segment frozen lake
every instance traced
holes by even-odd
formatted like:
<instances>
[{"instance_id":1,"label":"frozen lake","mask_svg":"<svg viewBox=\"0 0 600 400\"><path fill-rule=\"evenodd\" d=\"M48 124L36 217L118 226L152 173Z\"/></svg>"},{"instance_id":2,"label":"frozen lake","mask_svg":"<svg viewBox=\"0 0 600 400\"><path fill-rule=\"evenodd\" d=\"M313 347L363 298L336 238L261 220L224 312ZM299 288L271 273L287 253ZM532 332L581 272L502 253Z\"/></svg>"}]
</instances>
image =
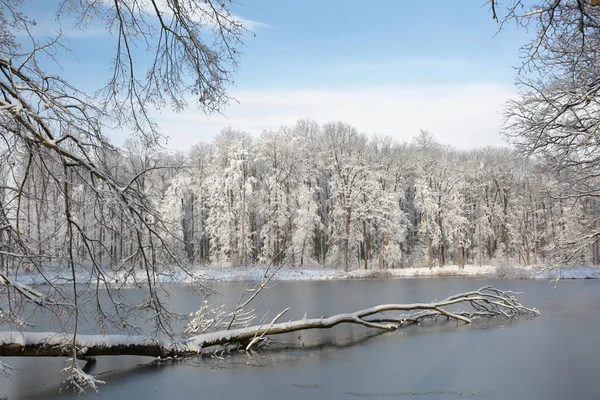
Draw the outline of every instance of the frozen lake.
<instances>
[{"instance_id":1,"label":"frozen lake","mask_svg":"<svg viewBox=\"0 0 600 400\"><path fill-rule=\"evenodd\" d=\"M124 398L163 399L205 398L210 399L342 399L365 398L432 399L598 399L600 385L600 280L561 281L555 291L546 281L495 280L471 278L422 278L415 279L361 280L314 282L282 282L272 289L262 308L273 316L284 307L292 307L287 318L301 318L306 311L309 317L352 311L381 303L429 301L492 284L499 288L523 292L520 298L525 305L537 307L543 314L538 319L513 321L491 320L470 325L450 323L434 327L416 327L373 336L363 327L337 327L330 331L306 332L287 335L277 339L277 350L234 354L222 360L215 358L194 359L167 365L147 364L150 359L138 357L100 357L91 370L107 383L101 386L99 394L88 393L87 398L120 399ZM13 399L75 398L75 395L58 394L61 378L59 372L64 361L57 359L12 358L4 361L19 369L10 381L0 380L0 395ZM183 289L176 289L168 302L182 311L191 312L199 301ZM216 286L224 302L234 302L244 286L239 283L224 283ZM127 296L138 296L139 292L131 288ZM48 324L39 330L49 330L53 327Z\"/></svg>"}]
</instances>

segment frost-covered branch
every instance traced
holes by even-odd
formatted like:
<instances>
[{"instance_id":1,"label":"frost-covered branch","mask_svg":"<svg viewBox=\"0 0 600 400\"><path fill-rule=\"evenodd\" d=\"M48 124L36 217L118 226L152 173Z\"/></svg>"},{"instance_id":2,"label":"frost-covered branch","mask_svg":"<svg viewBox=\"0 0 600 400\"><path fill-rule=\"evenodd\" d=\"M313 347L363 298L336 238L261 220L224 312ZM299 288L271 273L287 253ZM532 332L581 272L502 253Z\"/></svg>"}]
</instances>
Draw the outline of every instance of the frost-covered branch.
<instances>
[{"instance_id":1,"label":"frost-covered branch","mask_svg":"<svg viewBox=\"0 0 600 400\"><path fill-rule=\"evenodd\" d=\"M353 312L334 315L329 317L307 318L285 322L276 322L284 313L278 314L271 323L242 328L205 333L183 339L160 339L144 336L135 336L111 335L107 336L87 335L78 335L76 341L77 357L113 355L131 355L161 357L190 356L198 354L204 349L214 346L234 344L240 344L252 347L256 342L270 336L309 329L328 329L340 324L355 324L379 330L394 330L407 325L441 317L470 324L475 318L492 317L516 318L520 316L538 316L539 312L520 303L512 292L502 291L488 286L475 291L457 294L444 300L430 303L395 304L384 304ZM53 333L5 332L0 335L0 353L4 356L71 356L69 344L72 339L71 335ZM453 310L459 306L465 308L460 311Z\"/></svg>"},{"instance_id":2,"label":"frost-covered branch","mask_svg":"<svg viewBox=\"0 0 600 400\"><path fill-rule=\"evenodd\" d=\"M150 320L155 331L145 333L152 337L173 335L171 320L179 316L165 306L160 275L182 274L204 291L199 280L190 274L171 242L179 240L159 210L161 190L152 192L148 181L158 176L164 180L181 166L181 160L156 150L162 136L149 114L150 109L169 105L178 111L183 108L189 95L193 95L199 108L206 112L217 112L230 100L226 90L236 68L242 38L246 30L243 20L229 12L229 1L193 0L177 2L129 0L61 2L56 4L56 36L38 35L24 1L0 1L0 186L0 324L19 329L31 322L23 316L25 303L44 308L57 315L63 332L71 332L71 344L63 343L65 351L70 351L72 360L68 368L70 383L77 388L96 385L76 364L79 319L92 317L101 329L116 327L135 333L140 330L130 323L134 316ZM59 29L64 20L72 20L78 29L86 30L97 24L114 33L116 54L113 59L112 75L99 91L89 93L73 86L67 77L56 74L64 56L71 53ZM134 279L145 295L138 304L127 304L118 300L120 285L111 276ZM120 128L132 134L123 150L111 145L105 132ZM39 276L47 285L34 289L19 282L18 276L22 272ZM63 286L49 278L50 269L69 267L71 274ZM154 55L148 65L132 64L140 46ZM210 44L205 42L209 30L213 33ZM109 302L100 301L105 292Z\"/></svg>"}]
</instances>

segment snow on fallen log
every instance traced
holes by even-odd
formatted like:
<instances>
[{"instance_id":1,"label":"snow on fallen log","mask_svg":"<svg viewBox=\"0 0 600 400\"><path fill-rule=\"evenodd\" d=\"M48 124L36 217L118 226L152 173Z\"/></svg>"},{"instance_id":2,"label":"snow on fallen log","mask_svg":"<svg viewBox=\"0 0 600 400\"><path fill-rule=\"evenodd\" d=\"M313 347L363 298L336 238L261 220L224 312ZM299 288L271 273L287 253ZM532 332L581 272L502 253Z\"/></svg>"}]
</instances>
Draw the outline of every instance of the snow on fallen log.
<instances>
[{"instance_id":1,"label":"snow on fallen log","mask_svg":"<svg viewBox=\"0 0 600 400\"><path fill-rule=\"evenodd\" d=\"M286 322L276 322L283 312L270 323L236 329L215 331L181 339L159 339L142 336L112 335L77 335L75 342L78 357L128 355L162 357L185 357L199 354L202 350L212 346L235 344L248 345L248 350L263 337L310 329L327 329L343 323L356 324L380 330L394 330L406 325L440 317L465 323L469 323L475 318L502 316L506 318L513 318L524 315L540 315L536 309L523 306L516 298L513 292L502 291L488 286L475 291L457 294L444 300L430 303L396 304L383 304L354 312L339 314L324 318L307 318ZM40 333L26 332L2 332L0 336L0 356L72 356L73 335L65 333L44 332ZM467 308L461 311L450 311L458 305Z\"/></svg>"},{"instance_id":2,"label":"snow on fallen log","mask_svg":"<svg viewBox=\"0 0 600 400\"><path fill-rule=\"evenodd\" d=\"M77 354L79 358L94 356L117 355L129 355L159 357L164 357L176 355L191 355L198 354L201 350L193 341L185 339L181 340L159 339L142 336L116 335L90 335L78 334L76 338ZM11 356L43 356L70 357L72 353L72 347L73 336L67 333L45 332L0 332L0 355L4 357Z\"/></svg>"}]
</instances>

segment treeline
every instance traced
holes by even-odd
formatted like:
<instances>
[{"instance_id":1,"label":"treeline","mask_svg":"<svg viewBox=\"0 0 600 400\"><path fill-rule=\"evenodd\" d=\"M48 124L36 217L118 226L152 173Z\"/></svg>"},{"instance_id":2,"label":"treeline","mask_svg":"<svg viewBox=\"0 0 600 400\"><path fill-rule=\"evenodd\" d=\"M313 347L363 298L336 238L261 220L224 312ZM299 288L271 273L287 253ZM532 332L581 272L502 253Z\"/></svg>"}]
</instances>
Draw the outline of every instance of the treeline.
<instances>
[{"instance_id":1,"label":"treeline","mask_svg":"<svg viewBox=\"0 0 600 400\"><path fill-rule=\"evenodd\" d=\"M144 223L151 228L156 225L162 239L141 236L129 218L110 205L121 200L101 195L102 185L81 184L89 175L64 176L71 190L70 216L78 228L72 233L77 262L118 266L137 257L162 257L165 265L178 259L188 263L221 266L227 265L282 264L350 269L396 268L453 264L485 264L494 261L524 264L580 263L597 264L600 256L597 242L585 240L586 232L595 227L600 210L594 198L574 199L558 196L577 175L550 175L541 165L520 158L509 148L490 148L462 151L435 142L430 134L423 132L410 143L399 144L388 137L370 137L341 122L320 125L304 119L293 126L255 136L231 129L224 130L212 143L194 145L187 154L171 154L146 148L140 143L129 143L126 148L96 162L109 170L123 187L134 185L143 198L138 200L154 206ZM52 216L60 214L63 188L43 176L53 169L24 162L17 172L28 175L19 199L3 188L0 192L0 201L6 211L35 254L59 260L71 235L62 220ZM1 187L8 188L13 177L0 166Z\"/></svg>"},{"instance_id":2,"label":"treeline","mask_svg":"<svg viewBox=\"0 0 600 400\"><path fill-rule=\"evenodd\" d=\"M598 202L587 199L571 200L554 196L570 179L548 175L541 166L524 160L505 147L460 151L437 143L424 131L409 144L398 144L388 137L368 137L346 123L330 123L320 126L314 122L301 120L294 127L263 133L259 138L234 130L225 130L211 144L197 145L189 152L188 166L174 177L162 203L164 214L178 231L178 241L173 242L191 263L233 265L276 262L300 266L317 264L333 268L395 268L452 264L484 264L496 259L519 264L562 263L598 263L598 247L582 240L599 214Z\"/></svg>"}]
</instances>

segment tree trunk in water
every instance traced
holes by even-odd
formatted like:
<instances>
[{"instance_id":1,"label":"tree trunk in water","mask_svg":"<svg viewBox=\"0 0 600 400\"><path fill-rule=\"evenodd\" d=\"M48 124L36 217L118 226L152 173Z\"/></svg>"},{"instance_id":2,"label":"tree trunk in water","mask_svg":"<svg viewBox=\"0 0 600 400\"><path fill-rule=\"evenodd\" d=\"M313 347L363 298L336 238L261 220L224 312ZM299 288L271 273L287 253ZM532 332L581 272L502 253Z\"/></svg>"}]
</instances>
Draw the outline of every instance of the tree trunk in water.
<instances>
[{"instance_id":1,"label":"tree trunk in water","mask_svg":"<svg viewBox=\"0 0 600 400\"><path fill-rule=\"evenodd\" d=\"M510 292L504 292L488 286L475 291L458 294L437 302L429 303L397 304L385 304L350 313L339 314L326 318L303 319L280 323L276 323L288 309L277 315L270 324L263 324L246 328L219 331L202 334L185 339L150 339L144 336L111 335L107 336L93 335L77 335L74 342L71 334L48 332L0 332L0 354L5 357L14 356L55 356L68 357L73 354L72 343L77 347L77 357L128 355L158 357L190 356L199 354L204 349L214 346L232 344L247 344L246 350L249 350L267 336L312 329L328 329L343 323L357 324L380 330L394 330L409 324L418 323L426 319L434 319L440 316L470 324L473 318L490 317L499 317L513 318L523 315L540 315L537 310L523 306ZM477 308L459 312L449 311L447 308L457 305L468 307L477 304ZM400 311L409 313L398 315L390 314L391 311Z\"/></svg>"}]
</instances>

